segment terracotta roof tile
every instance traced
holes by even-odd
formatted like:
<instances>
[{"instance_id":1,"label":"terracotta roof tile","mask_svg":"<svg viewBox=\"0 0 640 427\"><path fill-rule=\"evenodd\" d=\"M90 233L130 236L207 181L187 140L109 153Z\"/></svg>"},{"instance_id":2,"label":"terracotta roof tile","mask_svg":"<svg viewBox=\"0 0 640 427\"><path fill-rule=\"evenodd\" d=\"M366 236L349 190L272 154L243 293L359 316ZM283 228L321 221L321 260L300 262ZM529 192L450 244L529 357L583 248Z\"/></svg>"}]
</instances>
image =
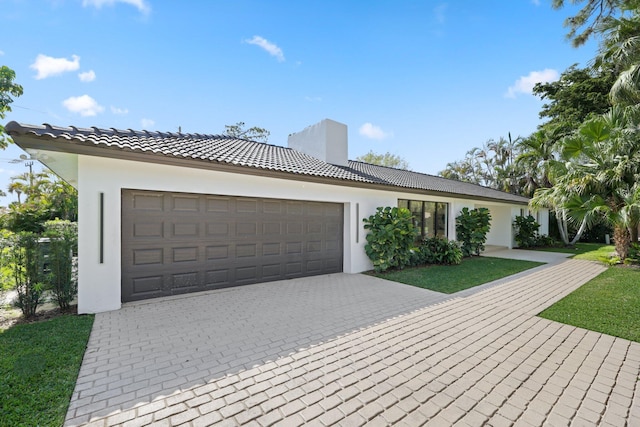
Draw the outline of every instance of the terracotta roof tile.
<instances>
[{"instance_id":1,"label":"terracotta roof tile","mask_svg":"<svg viewBox=\"0 0 640 427\"><path fill-rule=\"evenodd\" d=\"M23 137L35 138L45 140L56 140L89 147L119 149L143 153L151 153L178 158L215 162L281 172L365 183L386 185L408 189L423 190L520 203L528 203L527 198L472 184L421 173L385 167L350 160L347 167L329 164L298 151L284 147L221 135L211 135L149 131L144 131L93 128L62 127L45 124L41 126L10 122L5 128L19 146Z\"/></svg>"}]
</instances>

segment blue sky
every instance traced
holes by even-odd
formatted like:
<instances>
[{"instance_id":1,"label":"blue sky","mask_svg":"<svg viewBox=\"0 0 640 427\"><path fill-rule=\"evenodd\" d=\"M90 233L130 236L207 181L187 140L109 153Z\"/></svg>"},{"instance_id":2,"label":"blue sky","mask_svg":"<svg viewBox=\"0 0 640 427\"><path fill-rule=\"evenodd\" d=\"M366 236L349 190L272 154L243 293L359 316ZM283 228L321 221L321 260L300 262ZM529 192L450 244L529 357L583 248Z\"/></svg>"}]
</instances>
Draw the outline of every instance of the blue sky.
<instances>
[{"instance_id":1,"label":"blue sky","mask_svg":"<svg viewBox=\"0 0 640 427\"><path fill-rule=\"evenodd\" d=\"M271 131L270 144L286 145L288 135L328 117L349 127L349 157L353 159L371 150L379 153L390 152L407 159L412 170L436 175L449 162L461 159L466 151L492 138L530 134L540 122L538 115L542 102L529 93L534 81L551 81L575 62L583 66L594 56L597 46L594 42L575 50L565 38L564 19L575 12L575 8L553 11L549 0L349 1L342 0L304 1L216 0L188 2L149 0L0 0L1 16L0 63L14 69L25 94L16 100L5 121L66 126L142 129L214 134L239 121ZM25 171L24 165L7 163L21 153L14 147L0 154L0 187L5 188L10 176Z\"/></svg>"}]
</instances>

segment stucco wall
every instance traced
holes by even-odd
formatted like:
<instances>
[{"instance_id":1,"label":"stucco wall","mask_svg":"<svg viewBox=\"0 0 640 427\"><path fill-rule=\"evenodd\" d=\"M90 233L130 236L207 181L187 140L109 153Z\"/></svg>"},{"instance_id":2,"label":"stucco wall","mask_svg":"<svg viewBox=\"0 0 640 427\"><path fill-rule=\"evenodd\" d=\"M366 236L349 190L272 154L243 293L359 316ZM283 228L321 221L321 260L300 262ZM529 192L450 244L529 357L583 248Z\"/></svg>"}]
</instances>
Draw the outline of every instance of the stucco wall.
<instances>
[{"instance_id":1,"label":"stucco wall","mask_svg":"<svg viewBox=\"0 0 640 427\"><path fill-rule=\"evenodd\" d=\"M91 313L119 309L121 305L121 190L125 188L149 190L292 199L344 203L344 273L356 273L371 269L371 264L365 253L366 231L363 227L362 219L374 213L378 206L396 206L398 198L446 202L450 203L448 231L451 239L455 239L455 218L463 206L474 207L473 201L389 191L372 190L343 186L338 186L228 173L86 156L78 156L79 224L79 313ZM100 215L99 202L101 192L104 196L104 223L103 262L100 264ZM511 209L510 205L504 204L503 209Z\"/></svg>"}]
</instances>

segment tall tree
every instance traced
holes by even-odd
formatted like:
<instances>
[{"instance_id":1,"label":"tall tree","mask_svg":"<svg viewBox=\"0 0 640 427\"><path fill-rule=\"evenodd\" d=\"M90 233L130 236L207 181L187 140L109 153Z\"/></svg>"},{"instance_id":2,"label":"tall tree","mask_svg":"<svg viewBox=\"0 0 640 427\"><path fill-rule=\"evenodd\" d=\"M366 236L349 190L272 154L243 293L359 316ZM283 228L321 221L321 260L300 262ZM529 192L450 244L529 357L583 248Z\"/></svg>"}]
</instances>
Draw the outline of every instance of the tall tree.
<instances>
[{"instance_id":1,"label":"tall tree","mask_svg":"<svg viewBox=\"0 0 640 427\"><path fill-rule=\"evenodd\" d=\"M639 2L630 10L626 10L623 6L623 14L618 17L610 16L603 21L599 28L603 37L599 49L599 54L596 59L596 63L611 62L615 64L618 71L616 80L611 89L610 94L612 103L618 105L634 105L640 103L640 16L638 12Z\"/></svg>"},{"instance_id":2,"label":"tall tree","mask_svg":"<svg viewBox=\"0 0 640 427\"><path fill-rule=\"evenodd\" d=\"M255 126L247 129L244 122L238 122L233 125L225 125L225 130L224 135L240 139L245 139L253 141L267 143L270 135L269 131L263 128L257 127Z\"/></svg>"},{"instance_id":3,"label":"tall tree","mask_svg":"<svg viewBox=\"0 0 640 427\"><path fill-rule=\"evenodd\" d=\"M517 194L520 193L519 183L520 179L515 160L519 154L519 138L512 140L510 133L508 138L490 139L480 147L475 147L467 152L464 159L448 163L445 169L438 174L446 178L469 182Z\"/></svg>"},{"instance_id":4,"label":"tall tree","mask_svg":"<svg viewBox=\"0 0 640 427\"><path fill-rule=\"evenodd\" d=\"M557 81L544 83L538 83L534 86L533 94L541 98L545 102L539 114L541 119L547 119L545 125L550 125L559 128L554 131L557 140L571 133L587 119L606 112L610 108L609 93L615 81L617 75L611 62L602 62L598 67L579 68L575 64L565 70Z\"/></svg>"},{"instance_id":5,"label":"tall tree","mask_svg":"<svg viewBox=\"0 0 640 427\"><path fill-rule=\"evenodd\" d=\"M399 156L387 152L384 154L378 154L371 150L369 152L363 155L356 157L356 160L367 163L377 165L400 169L408 170L409 164L406 160Z\"/></svg>"},{"instance_id":6,"label":"tall tree","mask_svg":"<svg viewBox=\"0 0 640 427\"><path fill-rule=\"evenodd\" d=\"M640 218L640 153L640 108L614 106L607 114L591 119L584 123L574 135L563 142L563 154L567 160L566 172L558 178L557 188L569 199L581 198L584 202L579 206L569 206L571 216L577 220L599 218L605 221L613 227L616 250L622 259L626 257L631 241L637 241Z\"/></svg>"},{"instance_id":7,"label":"tall tree","mask_svg":"<svg viewBox=\"0 0 640 427\"><path fill-rule=\"evenodd\" d=\"M6 66L0 66L0 119L5 119L6 113L12 111L10 105L13 101L13 97L20 97L23 93L23 88L14 82L16 75L13 70ZM8 135L4 132L4 127L0 123L0 148L4 149L8 146L9 139Z\"/></svg>"},{"instance_id":8,"label":"tall tree","mask_svg":"<svg viewBox=\"0 0 640 427\"><path fill-rule=\"evenodd\" d=\"M571 40L574 47L582 46L593 34L597 32L599 27L605 19L619 12L620 8L628 4L637 3L635 0L553 0L552 7L558 9L564 7L566 3L578 4L585 3L583 7L573 16L566 19L564 24L569 30L566 37Z\"/></svg>"}]
</instances>

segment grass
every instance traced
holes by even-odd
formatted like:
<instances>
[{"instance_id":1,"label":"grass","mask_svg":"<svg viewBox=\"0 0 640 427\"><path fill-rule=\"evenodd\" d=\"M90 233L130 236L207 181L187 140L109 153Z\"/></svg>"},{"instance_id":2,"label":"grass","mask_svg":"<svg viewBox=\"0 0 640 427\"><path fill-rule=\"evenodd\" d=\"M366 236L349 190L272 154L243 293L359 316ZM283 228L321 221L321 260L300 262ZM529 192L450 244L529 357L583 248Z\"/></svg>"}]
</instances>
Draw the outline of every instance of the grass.
<instances>
[{"instance_id":1,"label":"grass","mask_svg":"<svg viewBox=\"0 0 640 427\"><path fill-rule=\"evenodd\" d=\"M370 273L374 276L443 293L450 294L470 288L542 265L542 263L527 261L485 257L464 258L460 265L448 266L434 266L411 268L381 273Z\"/></svg>"},{"instance_id":2,"label":"grass","mask_svg":"<svg viewBox=\"0 0 640 427\"><path fill-rule=\"evenodd\" d=\"M65 315L46 321L16 325L0 332L0 426L62 426L73 391L93 322L93 316Z\"/></svg>"},{"instance_id":3,"label":"grass","mask_svg":"<svg viewBox=\"0 0 640 427\"><path fill-rule=\"evenodd\" d=\"M600 261L602 257L609 258L610 253L615 252L615 247L612 245L605 245L597 243L577 243L575 248L558 247L556 248L533 248L536 250L551 252L570 253L574 255L573 258L595 261Z\"/></svg>"},{"instance_id":4,"label":"grass","mask_svg":"<svg viewBox=\"0 0 640 427\"><path fill-rule=\"evenodd\" d=\"M607 270L566 297L542 312L539 316L551 320L634 341L640 343L640 270L626 267L614 267Z\"/></svg>"}]
</instances>

